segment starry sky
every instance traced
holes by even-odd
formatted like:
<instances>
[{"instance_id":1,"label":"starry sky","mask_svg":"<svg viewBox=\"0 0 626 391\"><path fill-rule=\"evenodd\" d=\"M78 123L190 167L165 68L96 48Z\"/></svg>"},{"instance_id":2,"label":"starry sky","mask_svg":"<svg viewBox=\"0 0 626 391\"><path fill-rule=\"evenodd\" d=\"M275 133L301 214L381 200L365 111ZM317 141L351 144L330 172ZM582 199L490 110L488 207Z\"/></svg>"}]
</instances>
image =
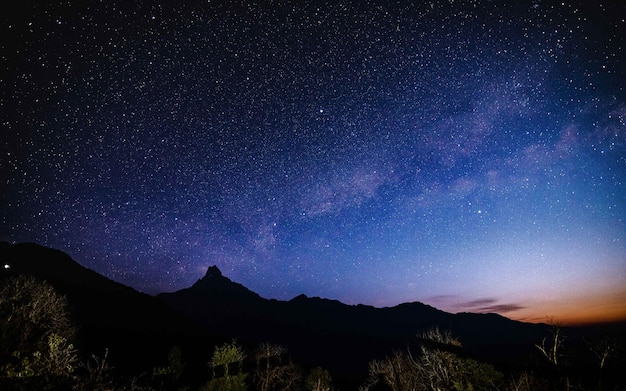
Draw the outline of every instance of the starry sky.
<instances>
[{"instance_id":1,"label":"starry sky","mask_svg":"<svg viewBox=\"0 0 626 391\"><path fill-rule=\"evenodd\" d=\"M450 312L496 312L514 319L534 322L552 319L572 323L626 318L626 3L622 1L491 1L487 0L377 1L126 1L116 0L44 1L1 5L0 60L0 240L15 242L31 241L65 251L81 264L149 294L186 288L203 276L208 266L216 264L226 276L267 298L290 299L299 294L384 307L417 300Z\"/></svg>"}]
</instances>

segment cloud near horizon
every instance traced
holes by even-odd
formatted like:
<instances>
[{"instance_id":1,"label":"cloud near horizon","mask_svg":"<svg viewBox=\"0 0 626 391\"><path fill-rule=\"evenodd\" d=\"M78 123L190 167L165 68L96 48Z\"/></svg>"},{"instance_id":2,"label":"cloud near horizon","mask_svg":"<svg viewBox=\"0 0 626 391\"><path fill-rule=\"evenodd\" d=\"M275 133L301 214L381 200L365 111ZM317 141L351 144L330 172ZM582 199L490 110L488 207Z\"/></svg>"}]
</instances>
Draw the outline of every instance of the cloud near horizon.
<instances>
[{"instance_id":1,"label":"cloud near horizon","mask_svg":"<svg viewBox=\"0 0 626 391\"><path fill-rule=\"evenodd\" d=\"M483 298L462 302L457 302L458 297L454 295L441 295L432 297L431 300L448 309L454 312L488 313L499 313L499 314L512 312L526 308L526 306L520 303L504 303L498 304L499 300L491 297Z\"/></svg>"}]
</instances>

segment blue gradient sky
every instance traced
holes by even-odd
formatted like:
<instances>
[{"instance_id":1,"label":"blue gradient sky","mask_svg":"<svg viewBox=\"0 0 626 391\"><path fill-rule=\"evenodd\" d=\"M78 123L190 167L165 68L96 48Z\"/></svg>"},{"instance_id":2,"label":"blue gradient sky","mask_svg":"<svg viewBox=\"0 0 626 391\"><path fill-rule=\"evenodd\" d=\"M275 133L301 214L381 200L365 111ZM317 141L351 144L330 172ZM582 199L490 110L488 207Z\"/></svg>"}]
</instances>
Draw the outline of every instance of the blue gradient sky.
<instances>
[{"instance_id":1,"label":"blue gradient sky","mask_svg":"<svg viewBox=\"0 0 626 391\"><path fill-rule=\"evenodd\" d=\"M562 320L571 323L626 318L626 5L608 1L590 2L521 1L505 5L490 1L372 2L325 1L257 3L192 1L172 6L144 0L135 3L86 1L70 6L56 3L26 4L2 17L0 204L0 240L36 242L66 251L79 262L111 278L149 293L181 289L201 278L209 265L217 264L225 275L268 298L289 299L301 293L382 307L417 300L447 311L493 312L524 321Z\"/></svg>"}]
</instances>

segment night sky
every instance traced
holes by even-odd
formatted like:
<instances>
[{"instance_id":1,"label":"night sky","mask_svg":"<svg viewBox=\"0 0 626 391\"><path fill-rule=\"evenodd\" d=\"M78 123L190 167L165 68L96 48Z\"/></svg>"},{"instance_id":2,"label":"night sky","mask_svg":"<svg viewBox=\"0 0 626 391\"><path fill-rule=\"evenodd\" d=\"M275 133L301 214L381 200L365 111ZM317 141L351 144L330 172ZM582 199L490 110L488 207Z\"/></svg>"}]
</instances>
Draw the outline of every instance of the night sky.
<instances>
[{"instance_id":1,"label":"night sky","mask_svg":"<svg viewBox=\"0 0 626 391\"><path fill-rule=\"evenodd\" d=\"M31 241L65 251L78 262L113 279L150 294L189 287L214 263L226 276L267 298L289 299L302 294L382 307L417 300L447 311L493 312L524 321L562 320L572 322L626 318L626 1L434 1L193 1L173 2L86 0L80 1L25 1L2 5L0 40L0 240L15 242Z\"/></svg>"}]
</instances>

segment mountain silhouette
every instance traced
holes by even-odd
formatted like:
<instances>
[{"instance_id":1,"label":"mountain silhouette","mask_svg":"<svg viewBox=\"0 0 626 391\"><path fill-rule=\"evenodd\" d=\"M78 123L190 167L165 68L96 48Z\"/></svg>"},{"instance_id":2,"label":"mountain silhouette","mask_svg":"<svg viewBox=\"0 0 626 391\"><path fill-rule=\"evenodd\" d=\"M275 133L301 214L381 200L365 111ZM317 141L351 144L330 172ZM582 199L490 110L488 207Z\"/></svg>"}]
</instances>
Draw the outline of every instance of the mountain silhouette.
<instances>
[{"instance_id":1,"label":"mountain silhouette","mask_svg":"<svg viewBox=\"0 0 626 391\"><path fill-rule=\"evenodd\" d=\"M62 252L31 243L12 244L0 241L0 280L14 275L23 274L31 275L50 284L68 299L71 315L78 328L79 349L102 356L106 348L110 350L110 358L121 368L127 368L129 372L143 370L159 363L172 345L193 338L202 338L206 333L179 313L153 297L111 280L77 263L68 255Z\"/></svg>"},{"instance_id":2,"label":"mountain silhouette","mask_svg":"<svg viewBox=\"0 0 626 391\"><path fill-rule=\"evenodd\" d=\"M190 287L169 293L162 293L154 297L120 284L78 264L63 252L30 243L12 244L0 242L0 263L10 265L8 269L0 268L0 279L20 273L30 274L51 284L69 300L73 316L79 325L83 343L89 351L102 351L108 346L120 364L136 372L138 363L150 368L174 344L185 344L192 347L190 354L202 357L198 362L206 363L213 344L234 339L249 347L268 342L286 347L296 361L307 367L321 366L328 369L344 384L359 385L366 376L369 361L381 358L397 350L404 350L418 343L417 333L434 328L449 331L463 343L466 353L484 361L504 365L528 356L547 333L548 326L516 322L496 314L451 314L419 302L406 303L391 307L380 308L364 305L348 305L335 300L300 295L288 301L267 299L224 276L217 266L210 266L205 275Z\"/></svg>"},{"instance_id":3,"label":"mountain silhouette","mask_svg":"<svg viewBox=\"0 0 626 391\"><path fill-rule=\"evenodd\" d=\"M251 291L242 285L234 282L223 276L221 272L217 266L210 266L207 271L204 277L197 282L189 289L207 298L211 298L216 299L222 302L254 302L262 299L259 295Z\"/></svg>"},{"instance_id":4,"label":"mountain silhouette","mask_svg":"<svg viewBox=\"0 0 626 391\"><path fill-rule=\"evenodd\" d=\"M467 353L486 361L506 365L528 355L547 332L546 325L528 324L511 320L496 314L451 314L419 302L405 303L392 307L380 308L364 305L348 305L335 300L300 295L288 301L266 299L224 276L216 266L211 266L204 277L190 287L175 292L158 294L157 298L199 323L211 334L222 337L234 337L244 343L252 345L267 342L286 346L297 361L314 366L321 365L352 379L363 378L366 374L368 362L376 358L384 357L395 349L404 350L417 343L417 333L434 328L449 331L461 340Z\"/></svg>"}]
</instances>

